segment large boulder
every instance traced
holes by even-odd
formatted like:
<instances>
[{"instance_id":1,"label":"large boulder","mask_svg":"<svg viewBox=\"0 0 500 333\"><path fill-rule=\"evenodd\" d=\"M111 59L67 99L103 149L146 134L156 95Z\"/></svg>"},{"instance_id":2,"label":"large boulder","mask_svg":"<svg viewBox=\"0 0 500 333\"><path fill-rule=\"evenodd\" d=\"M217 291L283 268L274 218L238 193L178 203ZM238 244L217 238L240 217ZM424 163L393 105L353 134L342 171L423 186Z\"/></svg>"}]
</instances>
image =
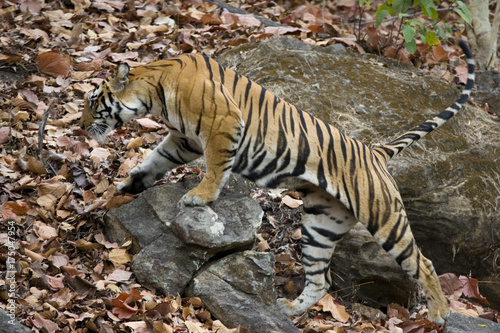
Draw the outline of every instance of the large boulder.
<instances>
[{"instance_id":1,"label":"large boulder","mask_svg":"<svg viewBox=\"0 0 500 333\"><path fill-rule=\"evenodd\" d=\"M417 242L425 256L432 260L438 273L452 272L458 274L469 274L487 283L480 284L480 290L495 308L500 309L500 291L498 287L500 267L500 139L500 126L485 112L468 104L459 114L442 127L412 146L390 162L389 168L399 186ZM459 88L432 76L423 76L413 67L371 55L361 56L330 47L321 49L290 38L285 37L259 44L246 44L231 50L220 56L218 60L267 88L278 96L336 126L347 134L372 146L387 142L448 107L459 96ZM383 277L389 270L399 277L397 289L405 289L404 276L395 263L391 267L375 255L381 250L373 250L377 246L366 238L367 243L359 244L355 237L348 236L337 246L332 275L338 275L334 289L344 289L347 295L360 290L359 298L368 296L375 304L391 301L378 296L381 290L368 290L376 287L374 283L356 287L363 282L389 280ZM349 260L337 265L337 257L347 256ZM372 272L367 276L362 270L368 266ZM376 276L371 274L374 270L379 272Z\"/></svg>"},{"instance_id":2,"label":"large boulder","mask_svg":"<svg viewBox=\"0 0 500 333\"><path fill-rule=\"evenodd\" d=\"M235 327L239 325L248 328L253 332L283 333L300 332L285 315L281 313L276 303L276 293L274 289L274 256L269 253L239 252L245 249L251 248L254 243L257 230L261 225L263 213L259 205L247 195L224 189L218 200L204 207L185 207L179 208L177 204L184 193L199 184L199 180L185 183L167 184L150 188L130 203L108 212L105 219L105 234L109 240L120 243L129 238L133 239L132 251L136 253L132 267L138 281L143 285L169 295L184 294L189 282L192 281L188 293L200 297L212 314L228 326ZM245 180L231 181L229 186L245 192Z\"/></svg>"},{"instance_id":3,"label":"large boulder","mask_svg":"<svg viewBox=\"0 0 500 333\"><path fill-rule=\"evenodd\" d=\"M254 242L256 232L260 226L263 213L258 204L247 196L236 193L224 191L218 200L204 207L178 207L178 203L183 194L199 183L195 181L179 183L153 187L143 193L130 203L119 208L110 210L105 217L105 235L112 241L120 243L129 236L133 239L132 251L136 253L133 263L133 269L138 281L144 285L172 295L181 294L195 273L214 256L226 252L232 252L250 248Z\"/></svg>"}]
</instances>

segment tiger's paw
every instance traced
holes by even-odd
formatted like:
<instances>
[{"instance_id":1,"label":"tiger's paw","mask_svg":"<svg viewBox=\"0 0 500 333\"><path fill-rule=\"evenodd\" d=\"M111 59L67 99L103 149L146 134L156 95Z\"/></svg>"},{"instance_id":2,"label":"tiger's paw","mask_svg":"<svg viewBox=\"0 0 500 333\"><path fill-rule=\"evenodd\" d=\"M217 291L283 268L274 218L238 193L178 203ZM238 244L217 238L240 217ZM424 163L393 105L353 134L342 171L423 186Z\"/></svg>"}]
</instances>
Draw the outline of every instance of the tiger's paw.
<instances>
[{"instance_id":1,"label":"tiger's paw","mask_svg":"<svg viewBox=\"0 0 500 333\"><path fill-rule=\"evenodd\" d=\"M186 206L202 206L206 205L209 201L205 200L200 197L196 195L190 195L190 191L183 196L179 202L179 206L181 207Z\"/></svg>"},{"instance_id":2,"label":"tiger's paw","mask_svg":"<svg viewBox=\"0 0 500 333\"><path fill-rule=\"evenodd\" d=\"M431 307L429 308L429 312L428 319L433 322L437 325L441 327L443 325L450 314L450 310L448 306L441 308L436 311Z\"/></svg>"},{"instance_id":3,"label":"tiger's paw","mask_svg":"<svg viewBox=\"0 0 500 333\"><path fill-rule=\"evenodd\" d=\"M217 193L214 195L211 191L207 191L200 187L201 183L199 186L191 190L184 195L179 202L180 206L184 205L189 206L203 206L213 201L217 198Z\"/></svg>"},{"instance_id":4,"label":"tiger's paw","mask_svg":"<svg viewBox=\"0 0 500 333\"><path fill-rule=\"evenodd\" d=\"M149 173L143 172L138 168L136 167L129 172L129 176L119 183L117 187L118 192L122 193L137 194L142 192L146 189L152 186L155 180L155 177L150 175Z\"/></svg>"},{"instance_id":5,"label":"tiger's paw","mask_svg":"<svg viewBox=\"0 0 500 333\"><path fill-rule=\"evenodd\" d=\"M294 302L289 300L285 298L280 298L278 299L277 300L277 304L281 311L285 314L290 316L294 316L300 314L300 311L294 306Z\"/></svg>"}]
</instances>

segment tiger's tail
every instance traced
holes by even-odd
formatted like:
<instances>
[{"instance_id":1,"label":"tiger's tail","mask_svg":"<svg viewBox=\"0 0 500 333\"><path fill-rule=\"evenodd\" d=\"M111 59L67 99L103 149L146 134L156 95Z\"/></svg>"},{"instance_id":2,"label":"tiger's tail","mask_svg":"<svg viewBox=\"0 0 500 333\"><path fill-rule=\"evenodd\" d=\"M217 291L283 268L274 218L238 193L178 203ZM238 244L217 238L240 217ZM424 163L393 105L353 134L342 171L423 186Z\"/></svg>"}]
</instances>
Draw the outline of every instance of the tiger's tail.
<instances>
[{"instance_id":1,"label":"tiger's tail","mask_svg":"<svg viewBox=\"0 0 500 333\"><path fill-rule=\"evenodd\" d=\"M468 67L468 78L465 87L460 96L453 104L433 118L424 122L392 141L381 146L374 148L374 150L384 156L386 161L387 162L403 150L429 133L442 125L452 117L459 112L470 96L474 84L475 74L474 76L475 61L469 48L463 40L459 40L459 45L466 56Z\"/></svg>"}]
</instances>

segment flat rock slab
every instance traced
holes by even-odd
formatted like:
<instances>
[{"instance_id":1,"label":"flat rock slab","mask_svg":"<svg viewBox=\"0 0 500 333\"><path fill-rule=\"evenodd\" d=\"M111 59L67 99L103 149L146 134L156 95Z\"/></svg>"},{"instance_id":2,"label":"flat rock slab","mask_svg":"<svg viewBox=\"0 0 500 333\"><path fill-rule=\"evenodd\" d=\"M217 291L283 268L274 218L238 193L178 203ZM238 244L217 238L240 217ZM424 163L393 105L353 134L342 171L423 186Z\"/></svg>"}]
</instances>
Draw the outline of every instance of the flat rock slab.
<instances>
[{"instance_id":1,"label":"flat rock slab","mask_svg":"<svg viewBox=\"0 0 500 333\"><path fill-rule=\"evenodd\" d=\"M500 333L500 324L481 318L477 318L469 317L462 315L458 313L452 313L449 317L446 322L446 326L443 333Z\"/></svg>"}]
</instances>

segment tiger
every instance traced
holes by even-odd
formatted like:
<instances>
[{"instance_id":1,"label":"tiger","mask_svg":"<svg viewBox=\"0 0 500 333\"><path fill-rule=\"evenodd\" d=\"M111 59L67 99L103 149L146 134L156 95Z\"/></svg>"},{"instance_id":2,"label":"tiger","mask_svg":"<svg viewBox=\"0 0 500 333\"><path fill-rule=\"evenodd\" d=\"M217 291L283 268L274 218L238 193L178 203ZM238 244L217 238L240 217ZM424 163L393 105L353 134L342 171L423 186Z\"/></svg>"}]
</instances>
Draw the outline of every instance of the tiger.
<instances>
[{"instance_id":1,"label":"tiger","mask_svg":"<svg viewBox=\"0 0 500 333\"><path fill-rule=\"evenodd\" d=\"M468 72L467 81L458 99L448 108L388 143L370 148L358 140L349 137L338 129L283 100L253 81L206 56L197 54L185 54L131 69L126 63L119 64L115 75L107 78L86 97L80 125L100 143L104 143L108 134L135 118L153 114L160 117L169 131L161 143L117 185L118 192L136 194L150 187L172 169L204 156L206 165L206 173L200 183L182 196L179 206L196 206L205 205L217 199L231 172L239 173L262 187L296 189L303 199L302 228L302 262L305 274L305 288L295 300L280 298L276 302L284 313L291 316L304 313L327 293L330 284L329 266L336 244L358 221L362 223L384 250L392 255L405 272L419 280L426 294L429 319L440 325L444 323L450 311L431 261L423 255L415 242L401 196L394 180L386 168L387 162L407 147L442 125L459 111L469 98L473 87L475 62L472 53L464 41L458 43L466 57Z\"/></svg>"}]
</instances>

